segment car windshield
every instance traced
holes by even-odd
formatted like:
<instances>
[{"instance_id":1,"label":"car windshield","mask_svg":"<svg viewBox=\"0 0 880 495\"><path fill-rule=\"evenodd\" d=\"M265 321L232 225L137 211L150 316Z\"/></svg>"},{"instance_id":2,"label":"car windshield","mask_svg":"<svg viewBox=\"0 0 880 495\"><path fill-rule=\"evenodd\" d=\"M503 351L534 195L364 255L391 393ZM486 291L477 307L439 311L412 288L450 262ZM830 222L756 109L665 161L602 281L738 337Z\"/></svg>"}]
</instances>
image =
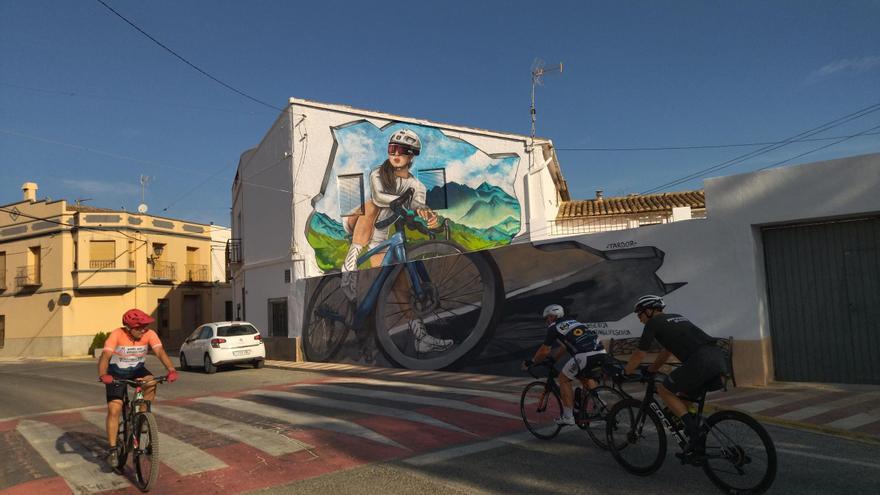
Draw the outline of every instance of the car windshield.
<instances>
[{"instance_id":1,"label":"car windshield","mask_svg":"<svg viewBox=\"0 0 880 495\"><path fill-rule=\"evenodd\" d=\"M218 337L228 337L235 336L250 335L259 333L253 326L245 324L246 325L233 325L221 327L218 328L217 333Z\"/></svg>"}]
</instances>

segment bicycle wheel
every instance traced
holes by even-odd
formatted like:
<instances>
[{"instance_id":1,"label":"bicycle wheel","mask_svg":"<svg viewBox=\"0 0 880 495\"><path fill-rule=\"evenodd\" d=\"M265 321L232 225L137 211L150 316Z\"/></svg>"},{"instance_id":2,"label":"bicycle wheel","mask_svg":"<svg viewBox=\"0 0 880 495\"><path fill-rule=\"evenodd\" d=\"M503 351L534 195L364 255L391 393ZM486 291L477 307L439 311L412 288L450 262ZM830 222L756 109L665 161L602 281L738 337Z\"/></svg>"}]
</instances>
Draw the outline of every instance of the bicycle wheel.
<instances>
[{"instance_id":1,"label":"bicycle wheel","mask_svg":"<svg viewBox=\"0 0 880 495\"><path fill-rule=\"evenodd\" d=\"M128 438L126 428L126 423L123 415L121 415L117 433L117 441L116 445L117 449L117 461L116 465L112 466L113 470L118 474L120 474L124 471L127 461L130 448L127 444Z\"/></svg>"},{"instance_id":2,"label":"bicycle wheel","mask_svg":"<svg viewBox=\"0 0 880 495\"><path fill-rule=\"evenodd\" d=\"M583 405L590 423L584 428L594 443L603 450L608 450L606 431L606 419L615 404L625 399L624 395L617 390L607 386L598 386L588 394Z\"/></svg>"},{"instance_id":3,"label":"bicycle wheel","mask_svg":"<svg viewBox=\"0 0 880 495\"><path fill-rule=\"evenodd\" d=\"M763 494L772 484L775 478L777 467L777 460L775 446L767 431L754 419L748 415L737 411L721 411L713 414L706 420L707 432L705 438L706 461L703 466L704 472L715 485L727 493L748 494Z\"/></svg>"},{"instance_id":4,"label":"bicycle wheel","mask_svg":"<svg viewBox=\"0 0 880 495\"><path fill-rule=\"evenodd\" d=\"M606 421L606 442L615 460L630 473L645 476L653 473L662 465L666 454L666 435L660 420L649 407L639 419L642 402L635 399L625 399L618 402L611 410Z\"/></svg>"},{"instance_id":5,"label":"bicycle wheel","mask_svg":"<svg viewBox=\"0 0 880 495\"><path fill-rule=\"evenodd\" d=\"M407 250L408 263L395 266L383 284L376 305L374 323L376 340L385 357L395 365L410 369L435 370L453 367L463 362L470 356L478 354L492 337L503 301L504 293L498 269L488 252L465 253L461 247L447 241L427 241ZM407 265L417 272L426 296L423 300L416 300Z\"/></svg>"},{"instance_id":6,"label":"bicycle wheel","mask_svg":"<svg viewBox=\"0 0 880 495\"><path fill-rule=\"evenodd\" d=\"M563 426L555 424L554 419L562 415L562 404L558 393L554 390L547 390L546 382L536 381L527 385L523 390L520 403L520 410L523 421L527 429L536 437L543 440L550 440L556 436Z\"/></svg>"},{"instance_id":7,"label":"bicycle wheel","mask_svg":"<svg viewBox=\"0 0 880 495\"><path fill-rule=\"evenodd\" d=\"M327 362L334 358L339 351L349 331L349 325L352 320L354 303L347 299L341 287L342 277L341 273L334 273L323 277L316 288L309 301L305 315L302 335L303 341L302 346L307 361Z\"/></svg>"},{"instance_id":8,"label":"bicycle wheel","mask_svg":"<svg viewBox=\"0 0 880 495\"><path fill-rule=\"evenodd\" d=\"M158 478L159 464L159 435L158 426L155 418L151 412L139 412L134 419L134 434L132 454L135 467L137 485L144 492L149 491L155 484Z\"/></svg>"}]
</instances>

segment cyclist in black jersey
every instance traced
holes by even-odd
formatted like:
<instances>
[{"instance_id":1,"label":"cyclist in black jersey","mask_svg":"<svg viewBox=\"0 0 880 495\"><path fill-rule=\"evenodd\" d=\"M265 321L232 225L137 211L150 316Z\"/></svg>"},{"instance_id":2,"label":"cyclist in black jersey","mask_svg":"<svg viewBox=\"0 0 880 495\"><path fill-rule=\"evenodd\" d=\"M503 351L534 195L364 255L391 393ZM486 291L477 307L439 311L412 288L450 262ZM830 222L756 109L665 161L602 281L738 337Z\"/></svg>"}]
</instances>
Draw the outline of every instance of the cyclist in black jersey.
<instances>
[{"instance_id":1,"label":"cyclist in black jersey","mask_svg":"<svg viewBox=\"0 0 880 495\"><path fill-rule=\"evenodd\" d=\"M662 347L653 364L648 367L648 372L655 374L671 355L680 361L681 365L657 384L657 391L663 401L675 415L681 418L690 441L695 442L698 435L698 425L696 416L688 412L687 405L679 398L678 394L688 396L698 394L703 388L718 389L721 385L720 376L728 372L726 357L723 350L716 345L717 339L711 337L685 317L678 314L664 314L665 303L658 295L645 295L640 298L633 309L640 321L645 325L638 349L630 358L624 372L631 375L644 359L655 338Z\"/></svg>"},{"instance_id":2,"label":"cyclist in black jersey","mask_svg":"<svg viewBox=\"0 0 880 495\"><path fill-rule=\"evenodd\" d=\"M573 395L572 381L578 377L589 391L599 385L590 372L600 369L606 358L606 351L599 341L597 332L581 322L571 319L563 319L564 311L560 305L553 304L546 307L542 314L548 326L544 342L539 348L531 361L524 361L523 365L525 369L533 363L541 363L551 352L551 347L557 342L561 343L553 358L558 361L566 351L571 357L563 367L562 372L559 376L560 396L563 406L563 415L555 420L558 425L576 425L573 413Z\"/></svg>"}]
</instances>

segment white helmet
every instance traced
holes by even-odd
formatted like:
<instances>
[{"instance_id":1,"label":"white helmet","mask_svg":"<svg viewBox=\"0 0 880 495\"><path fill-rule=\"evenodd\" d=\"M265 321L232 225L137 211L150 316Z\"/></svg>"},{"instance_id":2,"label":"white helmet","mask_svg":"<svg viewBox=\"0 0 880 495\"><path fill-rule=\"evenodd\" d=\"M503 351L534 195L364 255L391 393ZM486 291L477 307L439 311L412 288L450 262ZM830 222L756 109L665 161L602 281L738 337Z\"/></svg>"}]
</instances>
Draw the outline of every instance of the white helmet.
<instances>
[{"instance_id":1,"label":"white helmet","mask_svg":"<svg viewBox=\"0 0 880 495\"><path fill-rule=\"evenodd\" d=\"M389 145L394 144L401 145L414 150L414 155L419 155L421 147L421 141L417 134L411 130L403 128L397 131L392 134L389 141Z\"/></svg>"},{"instance_id":2,"label":"white helmet","mask_svg":"<svg viewBox=\"0 0 880 495\"><path fill-rule=\"evenodd\" d=\"M652 295L644 295L637 301L634 307L634 312L638 313L647 309L657 309L661 310L666 306L663 300L660 296Z\"/></svg>"},{"instance_id":3,"label":"white helmet","mask_svg":"<svg viewBox=\"0 0 880 495\"><path fill-rule=\"evenodd\" d=\"M557 317L555 318L560 318L564 316L564 311L561 305L555 304L551 304L544 309L542 315L545 318L550 315Z\"/></svg>"}]
</instances>

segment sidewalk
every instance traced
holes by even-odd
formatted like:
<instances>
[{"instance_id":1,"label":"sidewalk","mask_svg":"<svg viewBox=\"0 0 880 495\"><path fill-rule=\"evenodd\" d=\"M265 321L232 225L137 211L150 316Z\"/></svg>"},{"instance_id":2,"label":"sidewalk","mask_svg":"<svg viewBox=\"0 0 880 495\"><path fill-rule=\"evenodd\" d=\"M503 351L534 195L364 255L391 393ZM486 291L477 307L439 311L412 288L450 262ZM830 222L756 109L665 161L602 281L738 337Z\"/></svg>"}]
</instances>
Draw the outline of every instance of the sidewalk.
<instances>
[{"instance_id":1,"label":"sidewalk","mask_svg":"<svg viewBox=\"0 0 880 495\"><path fill-rule=\"evenodd\" d=\"M880 444L880 385L848 385L809 383L775 383L766 387L738 387L710 394L708 403L712 408L741 410L766 423L806 429ZM518 394L527 383L534 380L530 377L509 377L452 372L425 371L385 368L333 363L266 361L267 367L292 369L344 375L367 375L402 381L431 381L463 387L486 388ZM634 384L626 387L636 393L641 387Z\"/></svg>"}]
</instances>

